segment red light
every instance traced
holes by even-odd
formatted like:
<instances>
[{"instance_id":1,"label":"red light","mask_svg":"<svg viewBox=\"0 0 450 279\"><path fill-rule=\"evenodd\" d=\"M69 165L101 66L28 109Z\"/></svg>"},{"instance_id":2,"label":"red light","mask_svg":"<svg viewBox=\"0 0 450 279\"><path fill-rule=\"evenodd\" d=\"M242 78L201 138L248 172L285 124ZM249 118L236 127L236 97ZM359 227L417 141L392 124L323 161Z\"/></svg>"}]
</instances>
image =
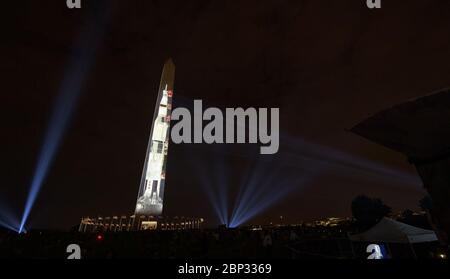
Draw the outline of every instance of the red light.
<instances>
[{"instance_id":1,"label":"red light","mask_svg":"<svg viewBox=\"0 0 450 279\"><path fill-rule=\"evenodd\" d=\"M101 235L97 235L96 239L99 241L102 241L103 240L103 236Z\"/></svg>"},{"instance_id":2,"label":"red light","mask_svg":"<svg viewBox=\"0 0 450 279\"><path fill-rule=\"evenodd\" d=\"M172 90L168 90L167 93L168 97L172 97L173 95L173 91Z\"/></svg>"}]
</instances>

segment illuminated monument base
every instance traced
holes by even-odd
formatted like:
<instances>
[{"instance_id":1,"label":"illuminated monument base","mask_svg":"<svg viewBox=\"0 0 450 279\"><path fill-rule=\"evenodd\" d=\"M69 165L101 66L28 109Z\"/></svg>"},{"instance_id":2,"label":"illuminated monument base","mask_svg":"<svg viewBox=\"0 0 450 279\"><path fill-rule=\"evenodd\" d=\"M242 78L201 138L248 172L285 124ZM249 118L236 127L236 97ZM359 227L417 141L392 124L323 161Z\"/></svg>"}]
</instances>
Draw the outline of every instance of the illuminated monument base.
<instances>
[{"instance_id":1,"label":"illuminated monument base","mask_svg":"<svg viewBox=\"0 0 450 279\"><path fill-rule=\"evenodd\" d=\"M100 232L120 232L133 231L156 230L185 230L200 229L204 221L202 218L195 218L175 217L171 218L159 216L131 215L133 216L123 216L101 217L92 218L88 217L82 218L79 228L79 232L87 233Z\"/></svg>"},{"instance_id":2,"label":"illuminated monument base","mask_svg":"<svg viewBox=\"0 0 450 279\"><path fill-rule=\"evenodd\" d=\"M137 202L136 209L141 212L162 212L163 204L161 200L156 202L152 202L150 197L146 198L146 196L142 196Z\"/></svg>"}]
</instances>

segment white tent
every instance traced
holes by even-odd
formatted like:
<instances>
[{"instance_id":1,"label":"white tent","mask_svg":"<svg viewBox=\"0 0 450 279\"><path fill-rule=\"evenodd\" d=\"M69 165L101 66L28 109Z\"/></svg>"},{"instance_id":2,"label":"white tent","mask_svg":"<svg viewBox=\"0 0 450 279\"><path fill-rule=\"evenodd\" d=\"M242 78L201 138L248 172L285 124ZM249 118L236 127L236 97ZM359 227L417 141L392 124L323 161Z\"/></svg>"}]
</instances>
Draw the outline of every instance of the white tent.
<instances>
[{"instance_id":1,"label":"white tent","mask_svg":"<svg viewBox=\"0 0 450 279\"><path fill-rule=\"evenodd\" d=\"M384 217L382 220L373 227L365 232L349 236L351 241L377 242L390 243L417 243L437 241L437 237L433 230L429 230L423 229L402 223L389 218Z\"/></svg>"}]
</instances>

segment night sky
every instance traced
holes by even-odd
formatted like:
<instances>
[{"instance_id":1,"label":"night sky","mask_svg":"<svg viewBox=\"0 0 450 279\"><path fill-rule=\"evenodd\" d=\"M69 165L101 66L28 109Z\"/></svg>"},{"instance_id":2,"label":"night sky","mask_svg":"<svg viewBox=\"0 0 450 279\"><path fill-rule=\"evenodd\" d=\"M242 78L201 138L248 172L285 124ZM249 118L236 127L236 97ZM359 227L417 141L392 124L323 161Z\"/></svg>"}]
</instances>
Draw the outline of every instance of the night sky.
<instances>
[{"instance_id":1,"label":"night sky","mask_svg":"<svg viewBox=\"0 0 450 279\"><path fill-rule=\"evenodd\" d=\"M176 66L174 106L188 106L196 99L202 99L205 106L230 107L280 107L281 144L279 153L273 157L260 155L258 145L170 145L164 209L165 215L203 216L211 227L219 224L206 184L225 193L228 211L232 212L239 189L254 178L254 185L265 185L264 197L276 197L263 212L250 219L252 223L276 222L281 214L287 223L333 216L350 216L350 202L358 193L380 198L395 210L418 209L418 200L425 195L414 169L403 156L350 133L348 129L380 110L450 85L450 2L446 0L430 0L384 1L382 10L369 10L363 0L201 1L120 0L110 1L83 0L82 10L68 10L64 1L37 1L25 0L2 3L5 22L0 41L1 61L1 159L0 210L21 217L46 130L71 60L96 41L98 45L91 64L84 72L85 76L73 114L30 216L29 223L32 227L65 229L77 224L82 216L131 214L134 210L162 67L167 57L172 57ZM277 196L288 184L290 192Z\"/></svg>"}]
</instances>

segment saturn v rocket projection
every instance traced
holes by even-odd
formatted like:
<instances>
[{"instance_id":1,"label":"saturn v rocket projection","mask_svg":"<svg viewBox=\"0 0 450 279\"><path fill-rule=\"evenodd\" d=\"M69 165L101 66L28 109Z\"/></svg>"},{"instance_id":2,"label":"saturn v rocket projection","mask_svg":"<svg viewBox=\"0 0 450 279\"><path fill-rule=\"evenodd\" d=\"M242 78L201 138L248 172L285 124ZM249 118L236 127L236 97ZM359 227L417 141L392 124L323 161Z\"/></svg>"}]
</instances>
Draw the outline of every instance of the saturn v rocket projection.
<instances>
[{"instance_id":1,"label":"saturn v rocket projection","mask_svg":"<svg viewBox=\"0 0 450 279\"><path fill-rule=\"evenodd\" d=\"M135 211L135 215L161 215L163 208L166 165L167 159L169 140L170 118L172 107L173 88L175 72L175 65L170 58L164 65L159 88L154 114L151 131L146 154Z\"/></svg>"}]
</instances>

